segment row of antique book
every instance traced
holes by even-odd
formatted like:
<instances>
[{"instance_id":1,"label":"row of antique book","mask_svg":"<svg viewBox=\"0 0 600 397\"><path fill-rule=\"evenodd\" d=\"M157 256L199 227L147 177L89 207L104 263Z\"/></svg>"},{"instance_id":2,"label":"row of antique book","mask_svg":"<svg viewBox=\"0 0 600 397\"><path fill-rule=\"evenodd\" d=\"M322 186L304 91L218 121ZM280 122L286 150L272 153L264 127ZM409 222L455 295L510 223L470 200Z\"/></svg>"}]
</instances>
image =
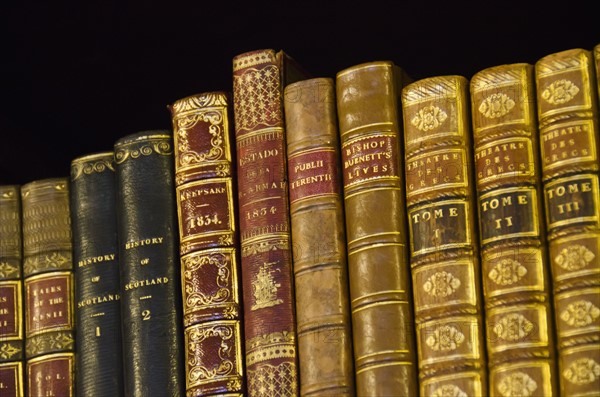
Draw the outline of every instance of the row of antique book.
<instances>
[{"instance_id":1,"label":"row of antique book","mask_svg":"<svg viewBox=\"0 0 600 397\"><path fill-rule=\"evenodd\" d=\"M593 50L574 49L548 55L534 64L505 64L480 71L469 80L461 76L438 76L414 81L398 66L386 61L358 64L337 73L336 79L311 77L283 52L260 50L242 54L233 59L233 94L212 91L183 98L169 106L174 131L144 131L118 139L112 151L85 155L71 162L71 176L0 187L0 388L3 396L105 396L245 395L252 396L591 396L600 394L600 218L598 96L600 45Z\"/></svg>"}]
</instances>

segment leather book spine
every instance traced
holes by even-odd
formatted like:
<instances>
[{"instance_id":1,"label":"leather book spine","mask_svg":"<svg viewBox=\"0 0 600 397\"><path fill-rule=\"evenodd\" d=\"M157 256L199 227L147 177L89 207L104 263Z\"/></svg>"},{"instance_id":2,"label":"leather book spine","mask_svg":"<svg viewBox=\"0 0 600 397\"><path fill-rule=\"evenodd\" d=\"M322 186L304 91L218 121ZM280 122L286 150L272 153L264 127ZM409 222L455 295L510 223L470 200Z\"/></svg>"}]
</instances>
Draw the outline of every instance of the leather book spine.
<instances>
[{"instance_id":1,"label":"leather book spine","mask_svg":"<svg viewBox=\"0 0 600 397\"><path fill-rule=\"evenodd\" d=\"M316 78L297 82L287 86L284 91L284 109L285 113L292 241L300 375L300 395L305 396L353 396L355 391L346 247L340 164L334 81L329 78Z\"/></svg>"},{"instance_id":2,"label":"leather book spine","mask_svg":"<svg viewBox=\"0 0 600 397\"><path fill-rule=\"evenodd\" d=\"M20 185L0 185L0 192L0 394L4 396L19 397L24 395L24 361L25 357L24 340L25 335L23 321L23 277L22 268L23 264L22 245L22 219Z\"/></svg>"},{"instance_id":3,"label":"leather book spine","mask_svg":"<svg viewBox=\"0 0 600 397\"><path fill-rule=\"evenodd\" d=\"M182 314L174 178L173 144L171 132L164 130L137 132L117 140L114 145L116 172L118 254L120 266L124 383L125 396L143 397L159 393L165 396L179 396L184 394Z\"/></svg>"},{"instance_id":4,"label":"leather book spine","mask_svg":"<svg viewBox=\"0 0 600 397\"><path fill-rule=\"evenodd\" d=\"M72 255L72 239L69 198L69 179L65 177L32 181L21 187L24 262L23 267L24 287L26 357L26 392L28 396L59 396L70 397L75 395L75 350L74 281Z\"/></svg>"},{"instance_id":5,"label":"leather book spine","mask_svg":"<svg viewBox=\"0 0 600 397\"><path fill-rule=\"evenodd\" d=\"M535 91L532 66L527 64L513 64L487 68L471 78L472 119L474 134L474 154L480 224L480 239L482 255L482 275L486 313L490 390L491 395L502 395L509 391L548 396L557 395L557 376L552 298L540 182L539 159L537 150L538 134L535 110Z\"/></svg>"},{"instance_id":6,"label":"leather book spine","mask_svg":"<svg viewBox=\"0 0 600 397\"><path fill-rule=\"evenodd\" d=\"M217 395L242 396L245 390L244 358L241 313L241 298L236 194L237 189L234 185L233 148L234 142L231 113L231 104L228 94L220 92L210 92L190 96L176 101L170 108L174 135L176 204L178 210L182 281L186 391L188 397Z\"/></svg>"},{"instance_id":7,"label":"leather book spine","mask_svg":"<svg viewBox=\"0 0 600 397\"><path fill-rule=\"evenodd\" d=\"M551 54L537 61L535 68L535 77L537 89L537 113L539 125L543 191L545 202L546 225L548 232L549 258L552 267L555 319L557 330L561 395L592 395L600 391L600 289L600 220L599 155L600 137L598 121L598 90L593 57L589 50L573 49Z\"/></svg>"},{"instance_id":8,"label":"leather book spine","mask_svg":"<svg viewBox=\"0 0 600 397\"><path fill-rule=\"evenodd\" d=\"M118 256L116 201L116 187L114 155L111 151L78 157L71 162L70 199L75 287L75 315L77 327L76 338L77 354L76 358L77 390L81 396L115 396L123 394L123 378L120 297L120 275Z\"/></svg>"},{"instance_id":9,"label":"leather book spine","mask_svg":"<svg viewBox=\"0 0 600 397\"><path fill-rule=\"evenodd\" d=\"M400 114L400 96L405 80L401 69L390 62L383 61L355 65L336 74L336 96L341 148L350 293L352 315L356 389L359 396L413 396L418 395L415 341L405 212L403 154L401 140L402 122Z\"/></svg>"},{"instance_id":10,"label":"leather book spine","mask_svg":"<svg viewBox=\"0 0 600 397\"><path fill-rule=\"evenodd\" d=\"M461 76L438 76L420 80L403 87L402 98L404 128L407 217L410 241L411 267L419 365L420 393L424 396L444 395L451 392L455 395L488 396L482 295L478 241L477 214L473 182L473 170L470 110L467 79Z\"/></svg>"},{"instance_id":11,"label":"leather book spine","mask_svg":"<svg viewBox=\"0 0 600 397\"><path fill-rule=\"evenodd\" d=\"M283 114L283 89L286 83L287 55L268 49L254 51L238 55L233 60L233 85L237 167L238 171L238 202L240 223L241 262L243 292L247 386L249 396L296 396L298 391L297 347L289 215L285 134Z\"/></svg>"}]
</instances>

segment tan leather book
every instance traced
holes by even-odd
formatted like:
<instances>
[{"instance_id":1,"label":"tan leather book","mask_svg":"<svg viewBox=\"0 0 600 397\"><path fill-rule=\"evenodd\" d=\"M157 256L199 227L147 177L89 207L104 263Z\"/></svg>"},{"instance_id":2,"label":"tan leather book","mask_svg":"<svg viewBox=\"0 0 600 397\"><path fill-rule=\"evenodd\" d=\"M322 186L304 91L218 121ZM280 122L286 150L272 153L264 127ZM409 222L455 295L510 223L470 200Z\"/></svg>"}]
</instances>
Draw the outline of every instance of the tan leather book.
<instances>
[{"instance_id":1,"label":"tan leather book","mask_svg":"<svg viewBox=\"0 0 600 397\"><path fill-rule=\"evenodd\" d=\"M407 216L410 240L411 266L418 353L420 392L422 396L452 395L487 396L487 375L477 225L477 213L473 180L473 170L470 108L467 79L461 76L439 76L420 80L403 88L402 103L404 127Z\"/></svg>"},{"instance_id":2,"label":"tan leather book","mask_svg":"<svg viewBox=\"0 0 600 397\"><path fill-rule=\"evenodd\" d=\"M228 94L221 92L207 92L179 99L169 106L172 120L175 155L175 182L180 242L184 337L186 392L187 396L206 396L226 393L230 396L242 396L245 389L243 355L243 341L241 317L241 299L237 216L235 195L238 188L234 186L233 147L234 143L231 113L231 104Z\"/></svg>"},{"instance_id":3,"label":"tan leather book","mask_svg":"<svg viewBox=\"0 0 600 397\"><path fill-rule=\"evenodd\" d=\"M69 190L69 177L37 180L25 184L21 187L23 231L25 328L26 332L26 396L52 396L71 397L75 395L75 351L74 281L72 257L72 237L70 217Z\"/></svg>"},{"instance_id":4,"label":"tan leather book","mask_svg":"<svg viewBox=\"0 0 600 397\"><path fill-rule=\"evenodd\" d=\"M338 72L336 78L337 105L342 161L347 244L357 396L414 396L418 394L415 344L407 244L406 219L405 215L403 155L401 141L402 121L399 114L401 88L408 81L402 69L387 60L356 65Z\"/></svg>"},{"instance_id":5,"label":"tan leather book","mask_svg":"<svg viewBox=\"0 0 600 397\"><path fill-rule=\"evenodd\" d=\"M24 394L24 361L25 357L24 340L25 336L23 320L23 312L24 308L22 295L23 287L22 221L20 185L0 185L0 192L0 393L4 396L18 397Z\"/></svg>"},{"instance_id":6,"label":"tan leather book","mask_svg":"<svg viewBox=\"0 0 600 397\"><path fill-rule=\"evenodd\" d=\"M552 269L559 358L560 383L561 395L597 395L600 390L600 214L599 161L598 90L592 53L583 49L572 49L544 56L535 64L535 75L537 90L537 112L540 130L540 145L542 168L543 193L545 200L545 218L548 231L549 253Z\"/></svg>"},{"instance_id":7,"label":"tan leather book","mask_svg":"<svg viewBox=\"0 0 600 397\"><path fill-rule=\"evenodd\" d=\"M483 283L486 314L487 345L489 365L489 389L491 395L540 395L547 396L558 395L553 314L551 303L550 268L548 262L540 184L539 159L537 150L538 134L535 112L535 87L533 83L533 67L522 63L487 68L473 75L470 86L474 142L475 176L477 184Z\"/></svg>"},{"instance_id":8,"label":"tan leather book","mask_svg":"<svg viewBox=\"0 0 600 397\"><path fill-rule=\"evenodd\" d=\"M266 49L239 54L233 60L233 85L238 193L238 203L240 222L241 261L246 357L247 389L249 396L295 396L298 392L297 344L290 228L286 157L285 128L283 110L283 89L287 84L298 80L301 75L294 72L300 68L285 52Z\"/></svg>"},{"instance_id":9,"label":"tan leather book","mask_svg":"<svg viewBox=\"0 0 600 397\"><path fill-rule=\"evenodd\" d=\"M354 377L345 231L340 165L340 152L337 123L334 81L328 78L318 78L297 82L286 86L284 94L291 225L295 282L295 301L297 320L298 350L300 371L300 395L305 396L354 396Z\"/></svg>"}]
</instances>

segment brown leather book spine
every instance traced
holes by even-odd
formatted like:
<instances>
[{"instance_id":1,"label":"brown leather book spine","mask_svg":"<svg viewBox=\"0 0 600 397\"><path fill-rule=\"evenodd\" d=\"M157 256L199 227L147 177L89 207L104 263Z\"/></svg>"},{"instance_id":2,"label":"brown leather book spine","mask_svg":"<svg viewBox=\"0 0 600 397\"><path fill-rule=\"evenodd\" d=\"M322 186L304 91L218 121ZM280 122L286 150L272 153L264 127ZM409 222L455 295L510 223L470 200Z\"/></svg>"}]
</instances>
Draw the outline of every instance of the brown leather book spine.
<instances>
[{"instance_id":1,"label":"brown leather book spine","mask_svg":"<svg viewBox=\"0 0 600 397\"><path fill-rule=\"evenodd\" d=\"M538 136L535 112L535 91L532 66L526 64L500 65L483 70L471 78L472 117L474 133L475 173L477 183L482 259L482 276L485 300L489 367L489 387L491 395L506 395L507 391L548 396L557 395L557 379L553 313L543 214L537 146Z\"/></svg>"},{"instance_id":2,"label":"brown leather book spine","mask_svg":"<svg viewBox=\"0 0 600 397\"><path fill-rule=\"evenodd\" d=\"M297 347L289 216L285 134L283 114L283 89L286 83L286 70L288 59L285 53L271 50L258 50L236 56L233 60L234 111L237 158L241 253L247 382L247 388L249 396L295 396L298 390Z\"/></svg>"},{"instance_id":3,"label":"brown leather book spine","mask_svg":"<svg viewBox=\"0 0 600 397\"><path fill-rule=\"evenodd\" d=\"M242 396L245 389L244 379L242 326L241 321L241 298L236 203L233 170L233 138L230 100L224 92L209 92L178 99L170 108L174 134L175 158L175 180L181 255L186 391L188 397L217 395Z\"/></svg>"},{"instance_id":4,"label":"brown leather book spine","mask_svg":"<svg viewBox=\"0 0 600 397\"><path fill-rule=\"evenodd\" d=\"M72 256L72 239L70 219L69 190L69 178L54 178L34 181L22 186L21 192L22 202L24 271L24 294L27 368L26 373L28 396L62 396L67 397L75 395L74 371L75 361L75 344L74 336L75 326L73 305L74 301L74 294Z\"/></svg>"},{"instance_id":5,"label":"brown leather book spine","mask_svg":"<svg viewBox=\"0 0 600 397\"><path fill-rule=\"evenodd\" d=\"M414 329L408 257L404 191L403 155L401 142L400 93L405 80L401 69L390 62L382 61L357 65L338 72L336 79L337 107L341 144L347 244L357 396L414 396L418 394Z\"/></svg>"},{"instance_id":6,"label":"brown leather book spine","mask_svg":"<svg viewBox=\"0 0 600 397\"><path fill-rule=\"evenodd\" d=\"M404 125L407 216L409 227L414 306L417 337L420 389L423 396L443 395L451 391L456 395L482 396L488 394L478 240L474 198L471 124L469 108L468 81L463 76L438 76L417 81L404 88L402 98Z\"/></svg>"},{"instance_id":7,"label":"brown leather book spine","mask_svg":"<svg viewBox=\"0 0 600 397\"><path fill-rule=\"evenodd\" d=\"M540 141L543 189L545 201L545 209L554 292L555 320L557 328L561 395L594 395L600 391L600 215L599 161L598 148L600 144L598 121L598 95L593 57L589 50L573 49L549 55L539 60L535 66L535 76L537 88L537 112L540 131Z\"/></svg>"},{"instance_id":8,"label":"brown leather book spine","mask_svg":"<svg viewBox=\"0 0 600 397\"><path fill-rule=\"evenodd\" d=\"M0 189L0 394L4 396L19 397L24 395L24 388L23 367L25 355L24 346L23 303L22 294L23 289L22 260L22 220L20 186L16 185L2 185Z\"/></svg>"},{"instance_id":9,"label":"brown leather book spine","mask_svg":"<svg viewBox=\"0 0 600 397\"><path fill-rule=\"evenodd\" d=\"M343 206L335 95L333 80L328 78L316 78L293 83L285 88L284 103L286 130L292 240L300 374L300 395L305 396L354 396L354 375L346 247Z\"/></svg>"}]
</instances>

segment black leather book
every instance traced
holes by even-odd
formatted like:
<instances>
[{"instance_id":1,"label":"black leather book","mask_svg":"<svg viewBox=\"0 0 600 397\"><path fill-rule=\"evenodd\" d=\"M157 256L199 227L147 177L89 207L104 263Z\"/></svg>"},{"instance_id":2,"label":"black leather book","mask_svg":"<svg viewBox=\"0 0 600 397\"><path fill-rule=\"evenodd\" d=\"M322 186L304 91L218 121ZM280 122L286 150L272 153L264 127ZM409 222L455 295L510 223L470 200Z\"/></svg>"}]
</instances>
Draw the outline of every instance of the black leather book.
<instances>
[{"instance_id":1,"label":"black leather book","mask_svg":"<svg viewBox=\"0 0 600 397\"><path fill-rule=\"evenodd\" d=\"M185 379L183 375L181 297L177 231L178 232L175 197L173 146L172 136L169 131L158 130L136 133L119 139L114 146L117 182L117 216L121 286L121 300L125 395L142 397L153 396L179 396L184 394Z\"/></svg>"},{"instance_id":2,"label":"black leather book","mask_svg":"<svg viewBox=\"0 0 600 397\"><path fill-rule=\"evenodd\" d=\"M121 341L120 283L118 254L114 155L112 151L82 156L71 161L71 188L70 192L73 245L73 261L75 272L75 312L77 328L76 339L77 353L76 357L77 387L78 393L83 396L118 396L123 394L123 375Z\"/></svg>"}]
</instances>

